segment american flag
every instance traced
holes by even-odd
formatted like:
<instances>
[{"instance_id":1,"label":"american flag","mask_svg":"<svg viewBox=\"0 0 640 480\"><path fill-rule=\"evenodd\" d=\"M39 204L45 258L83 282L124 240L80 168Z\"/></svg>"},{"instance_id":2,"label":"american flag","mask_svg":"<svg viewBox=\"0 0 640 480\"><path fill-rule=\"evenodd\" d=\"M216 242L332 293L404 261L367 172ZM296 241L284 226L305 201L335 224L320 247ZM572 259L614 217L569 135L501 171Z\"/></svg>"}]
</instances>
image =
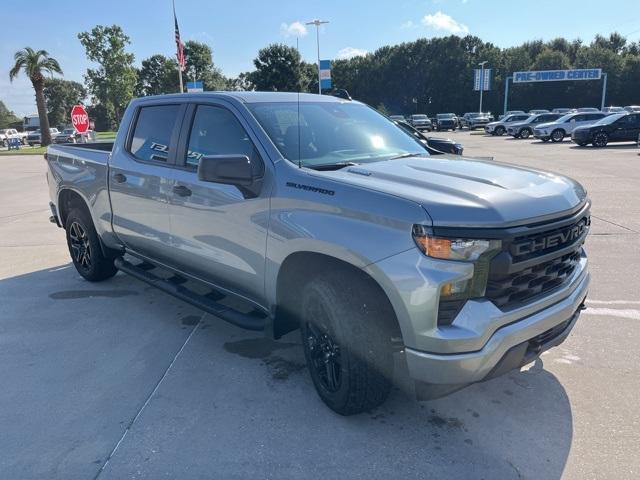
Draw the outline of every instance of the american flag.
<instances>
[{"instance_id":1,"label":"american flag","mask_svg":"<svg viewBox=\"0 0 640 480\"><path fill-rule=\"evenodd\" d=\"M173 8L175 27L175 38L177 49L177 58L181 71L184 71L186 69L186 65L184 53L184 45L181 40L180 35L178 23L175 11L175 5L174 3Z\"/></svg>"}]
</instances>

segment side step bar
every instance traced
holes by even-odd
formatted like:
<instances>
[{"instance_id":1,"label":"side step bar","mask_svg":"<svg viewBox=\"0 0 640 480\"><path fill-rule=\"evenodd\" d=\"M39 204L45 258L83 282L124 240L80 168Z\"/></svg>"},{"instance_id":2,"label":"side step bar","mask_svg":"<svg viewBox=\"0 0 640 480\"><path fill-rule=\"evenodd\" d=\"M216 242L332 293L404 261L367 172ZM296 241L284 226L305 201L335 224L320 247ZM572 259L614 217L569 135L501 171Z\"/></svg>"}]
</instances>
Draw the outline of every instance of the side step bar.
<instances>
[{"instance_id":1,"label":"side step bar","mask_svg":"<svg viewBox=\"0 0 640 480\"><path fill-rule=\"evenodd\" d=\"M265 329L267 320L266 316L257 312L253 312L245 314L232 309L205 296L199 295L180 285L158 277L152 273L129 262L121 258L116 258L114 262L116 267L121 271L182 300L193 305L202 310L218 317L232 324L245 329L256 331L261 331Z\"/></svg>"}]
</instances>

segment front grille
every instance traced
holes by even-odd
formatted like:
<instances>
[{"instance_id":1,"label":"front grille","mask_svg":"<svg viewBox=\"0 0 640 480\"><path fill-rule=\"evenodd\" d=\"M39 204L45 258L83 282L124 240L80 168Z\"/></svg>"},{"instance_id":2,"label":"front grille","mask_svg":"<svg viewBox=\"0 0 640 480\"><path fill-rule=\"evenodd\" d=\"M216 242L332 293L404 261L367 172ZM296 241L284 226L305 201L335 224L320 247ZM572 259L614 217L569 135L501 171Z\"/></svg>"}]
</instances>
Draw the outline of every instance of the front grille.
<instances>
[{"instance_id":1,"label":"front grille","mask_svg":"<svg viewBox=\"0 0 640 480\"><path fill-rule=\"evenodd\" d=\"M485 296L503 311L520 307L550 293L568 281L579 265L582 254L582 247L589 229L590 220L587 212L570 223L565 222L559 226L550 225L547 229L528 235L519 236L503 243L503 251L494 257L491 262Z\"/></svg>"},{"instance_id":2,"label":"front grille","mask_svg":"<svg viewBox=\"0 0 640 480\"><path fill-rule=\"evenodd\" d=\"M498 307L505 310L523 305L543 294L550 292L563 284L574 272L580 260L581 254L581 246L577 250L559 257L521 270L507 275L502 278L490 275L485 295Z\"/></svg>"}]
</instances>

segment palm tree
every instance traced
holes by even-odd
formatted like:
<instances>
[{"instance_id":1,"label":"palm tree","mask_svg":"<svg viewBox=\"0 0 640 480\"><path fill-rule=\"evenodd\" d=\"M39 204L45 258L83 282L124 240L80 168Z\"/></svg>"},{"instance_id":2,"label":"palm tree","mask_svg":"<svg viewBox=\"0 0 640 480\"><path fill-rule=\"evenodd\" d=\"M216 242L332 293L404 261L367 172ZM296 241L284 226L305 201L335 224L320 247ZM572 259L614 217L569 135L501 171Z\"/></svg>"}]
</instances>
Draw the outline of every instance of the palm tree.
<instances>
[{"instance_id":1,"label":"palm tree","mask_svg":"<svg viewBox=\"0 0 640 480\"><path fill-rule=\"evenodd\" d=\"M15 64L9 73L9 77L12 82L22 69L31 81L34 88L38 113L40 122L41 138L41 144L44 146L51 144L51 136L49 128L49 123L47 115L46 102L43 91L45 80L43 73L57 73L62 74L61 67L56 59L49 57L48 52L44 50L40 50L36 51L29 47L14 53Z\"/></svg>"}]
</instances>

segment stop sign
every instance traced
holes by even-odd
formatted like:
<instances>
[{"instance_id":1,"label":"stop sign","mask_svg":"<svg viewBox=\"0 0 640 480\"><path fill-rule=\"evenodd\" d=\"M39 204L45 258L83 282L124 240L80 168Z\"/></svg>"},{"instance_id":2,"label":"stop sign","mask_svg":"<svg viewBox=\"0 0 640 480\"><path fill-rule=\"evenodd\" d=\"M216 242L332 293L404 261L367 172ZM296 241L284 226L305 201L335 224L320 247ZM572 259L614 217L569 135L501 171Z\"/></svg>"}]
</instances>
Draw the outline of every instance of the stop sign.
<instances>
[{"instance_id":1,"label":"stop sign","mask_svg":"<svg viewBox=\"0 0 640 480\"><path fill-rule=\"evenodd\" d=\"M75 105L71 111L71 117L72 123L75 129L78 133L82 134L87 132L89 128L89 118L87 113L85 109L82 105Z\"/></svg>"}]
</instances>

